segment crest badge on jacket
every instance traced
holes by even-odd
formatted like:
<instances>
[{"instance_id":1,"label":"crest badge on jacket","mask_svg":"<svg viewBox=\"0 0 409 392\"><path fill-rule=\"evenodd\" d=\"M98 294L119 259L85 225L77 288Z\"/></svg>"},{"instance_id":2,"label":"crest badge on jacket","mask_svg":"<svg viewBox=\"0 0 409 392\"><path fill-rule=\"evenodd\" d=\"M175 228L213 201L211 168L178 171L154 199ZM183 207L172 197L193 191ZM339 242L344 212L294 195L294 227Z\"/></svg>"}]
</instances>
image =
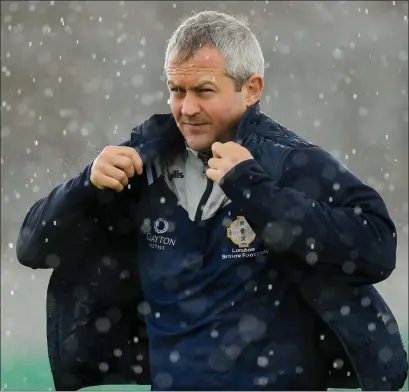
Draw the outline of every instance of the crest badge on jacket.
<instances>
[{"instance_id":1,"label":"crest badge on jacket","mask_svg":"<svg viewBox=\"0 0 409 392\"><path fill-rule=\"evenodd\" d=\"M240 248L245 248L249 247L254 240L256 235L247 221L243 216L238 216L236 220L231 223L227 230L227 237L236 245Z\"/></svg>"}]
</instances>

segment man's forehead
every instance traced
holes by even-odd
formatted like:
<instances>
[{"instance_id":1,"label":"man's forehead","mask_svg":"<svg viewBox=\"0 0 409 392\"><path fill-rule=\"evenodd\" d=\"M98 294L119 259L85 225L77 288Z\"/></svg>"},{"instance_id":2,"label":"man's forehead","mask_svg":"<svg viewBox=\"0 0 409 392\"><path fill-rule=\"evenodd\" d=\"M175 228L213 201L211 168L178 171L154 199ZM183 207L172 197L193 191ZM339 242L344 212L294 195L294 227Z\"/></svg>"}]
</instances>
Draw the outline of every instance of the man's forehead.
<instances>
[{"instance_id":1,"label":"man's forehead","mask_svg":"<svg viewBox=\"0 0 409 392\"><path fill-rule=\"evenodd\" d=\"M191 51L186 52L185 50L176 48L172 51L169 57L169 63L175 62L178 63L183 59L183 65L194 64L200 64L205 65L213 63L222 66L224 63L224 59L220 52L216 48L209 45L205 45L192 53Z\"/></svg>"},{"instance_id":2,"label":"man's forehead","mask_svg":"<svg viewBox=\"0 0 409 392\"><path fill-rule=\"evenodd\" d=\"M225 69L224 66L219 63L210 61L206 62L201 61L199 62L186 60L188 61L181 63L169 62L167 68L167 73L170 74L204 74L206 73L211 74L223 74Z\"/></svg>"},{"instance_id":3,"label":"man's forehead","mask_svg":"<svg viewBox=\"0 0 409 392\"><path fill-rule=\"evenodd\" d=\"M180 84L193 83L197 84L201 83L217 83L224 76L224 72L222 70L196 67L197 68L193 68L177 69L178 68L172 69L168 68L167 76L168 84Z\"/></svg>"},{"instance_id":4,"label":"man's forehead","mask_svg":"<svg viewBox=\"0 0 409 392\"><path fill-rule=\"evenodd\" d=\"M187 59L182 60L178 55L177 49L174 50L169 58L166 71L167 71L168 77L194 77L192 76L203 77L206 75L223 75L225 72L225 63L223 58L218 51L214 48L206 46L200 49L192 56Z\"/></svg>"}]
</instances>

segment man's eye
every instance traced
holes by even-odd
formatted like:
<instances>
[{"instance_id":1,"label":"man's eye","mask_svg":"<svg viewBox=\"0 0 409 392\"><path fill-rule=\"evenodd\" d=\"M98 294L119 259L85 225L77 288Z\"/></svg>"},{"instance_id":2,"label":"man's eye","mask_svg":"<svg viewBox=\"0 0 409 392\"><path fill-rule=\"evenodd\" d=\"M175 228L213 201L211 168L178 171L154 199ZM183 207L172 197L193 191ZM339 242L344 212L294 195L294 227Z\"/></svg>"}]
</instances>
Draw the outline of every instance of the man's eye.
<instances>
[{"instance_id":1,"label":"man's eye","mask_svg":"<svg viewBox=\"0 0 409 392\"><path fill-rule=\"evenodd\" d=\"M174 87L169 90L172 92L178 93L182 93L185 91L180 88ZM202 93L213 92L213 90L209 89L208 89L203 88L195 90L199 93Z\"/></svg>"}]
</instances>

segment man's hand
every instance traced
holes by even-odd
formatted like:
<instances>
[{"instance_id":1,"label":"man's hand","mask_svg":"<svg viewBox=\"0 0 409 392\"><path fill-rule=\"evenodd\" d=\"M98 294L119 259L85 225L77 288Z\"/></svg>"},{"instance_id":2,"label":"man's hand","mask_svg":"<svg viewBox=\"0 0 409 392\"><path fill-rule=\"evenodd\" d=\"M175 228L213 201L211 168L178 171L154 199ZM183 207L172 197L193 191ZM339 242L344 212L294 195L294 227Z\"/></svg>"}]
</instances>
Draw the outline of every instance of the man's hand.
<instances>
[{"instance_id":1,"label":"man's hand","mask_svg":"<svg viewBox=\"0 0 409 392\"><path fill-rule=\"evenodd\" d=\"M234 142L230 142L224 143L217 142L212 145L213 158L208 161L209 170L208 168L206 172L207 177L219 184L221 180L227 172L243 161L253 159L253 157L247 149L240 145Z\"/></svg>"},{"instance_id":2,"label":"man's hand","mask_svg":"<svg viewBox=\"0 0 409 392\"><path fill-rule=\"evenodd\" d=\"M125 146L108 146L98 155L93 164L91 170L90 180L94 186L101 190L107 188L120 192L128 185L129 178L133 177L136 172L140 176L143 171L143 163L138 153L133 148Z\"/></svg>"}]
</instances>

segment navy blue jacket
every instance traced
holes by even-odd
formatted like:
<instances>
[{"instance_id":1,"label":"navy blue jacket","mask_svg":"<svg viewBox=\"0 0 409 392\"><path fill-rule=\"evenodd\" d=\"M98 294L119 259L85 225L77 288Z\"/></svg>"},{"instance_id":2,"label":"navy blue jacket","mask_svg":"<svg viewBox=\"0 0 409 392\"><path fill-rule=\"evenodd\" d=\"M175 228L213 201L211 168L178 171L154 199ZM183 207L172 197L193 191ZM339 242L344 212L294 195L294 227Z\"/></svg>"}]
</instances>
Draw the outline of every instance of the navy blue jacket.
<instances>
[{"instance_id":1,"label":"navy blue jacket","mask_svg":"<svg viewBox=\"0 0 409 392\"><path fill-rule=\"evenodd\" d=\"M226 175L220 186L230 202L210 219L190 221L165 180L166 172L133 177L130 187L119 194L109 191L99 191L89 183L90 165L77 177L58 187L32 207L25 220L18 239L17 254L21 263L34 268L54 268L49 287L48 332L49 355L56 386L76 388L103 383L124 382L152 383L154 389L264 389L346 387L360 387L365 390L396 390L402 386L407 376L407 359L395 319L373 285L387 278L395 268L396 231L380 196L345 169L327 152L305 141L261 112L257 103L244 116L238 128L236 140L249 150L256 159L243 162ZM133 131L129 145L137 149L147 169L157 156L171 158L186 147L171 115L155 115ZM240 240L233 224L241 224L244 216L253 231L250 253L240 252L231 243ZM150 347L150 382L147 373L148 363L138 364L134 357L148 359L145 325L135 308L145 315ZM243 242L251 234L243 232Z\"/></svg>"}]
</instances>

